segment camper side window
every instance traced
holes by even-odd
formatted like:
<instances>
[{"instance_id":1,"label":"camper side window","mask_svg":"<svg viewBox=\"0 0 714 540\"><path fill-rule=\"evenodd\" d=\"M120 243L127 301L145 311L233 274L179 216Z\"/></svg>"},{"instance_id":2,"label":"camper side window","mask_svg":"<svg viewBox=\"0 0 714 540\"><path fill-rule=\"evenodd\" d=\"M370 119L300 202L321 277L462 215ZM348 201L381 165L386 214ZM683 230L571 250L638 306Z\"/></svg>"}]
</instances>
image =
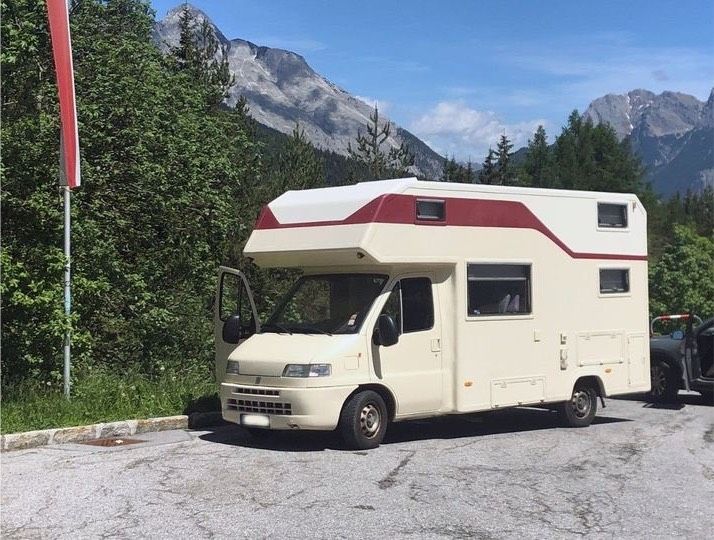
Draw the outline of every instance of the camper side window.
<instances>
[{"instance_id":1,"label":"camper side window","mask_svg":"<svg viewBox=\"0 0 714 540\"><path fill-rule=\"evenodd\" d=\"M409 333L432 329L434 322L434 309L431 280L427 278L404 278L393 289L381 313L393 316L401 333Z\"/></svg>"},{"instance_id":2,"label":"camper side window","mask_svg":"<svg viewBox=\"0 0 714 540\"><path fill-rule=\"evenodd\" d=\"M600 279L600 294L609 294L626 293L630 291L629 269L600 269L599 273Z\"/></svg>"},{"instance_id":3,"label":"camper side window","mask_svg":"<svg viewBox=\"0 0 714 540\"><path fill-rule=\"evenodd\" d=\"M598 203L598 226L602 228L621 228L623 229L628 227L628 214L627 205L625 204Z\"/></svg>"},{"instance_id":4,"label":"camper side window","mask_svg":"<svg viewBox=\"0 0 714 540\"><path fill-rule=\"evenodd\" d=\"M531 313L531 265L503 264L467 264L468 288L468 316L497 315L514 315Z\"/></svg>"}]
</instances>

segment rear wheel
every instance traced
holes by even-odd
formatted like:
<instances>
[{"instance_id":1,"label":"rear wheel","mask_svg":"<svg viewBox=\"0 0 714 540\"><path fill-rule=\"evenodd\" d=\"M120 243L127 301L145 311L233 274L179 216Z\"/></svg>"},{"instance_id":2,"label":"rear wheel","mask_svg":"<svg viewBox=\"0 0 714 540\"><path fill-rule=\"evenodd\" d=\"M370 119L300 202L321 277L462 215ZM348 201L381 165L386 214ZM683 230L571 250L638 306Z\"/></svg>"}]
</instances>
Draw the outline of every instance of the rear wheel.
<instances>
[{"instance_id":1,"label":"rear wheel","mask_svg":"<svg viewBox=\"0 0 714 540\"><path fill-rule=\"evenodd\" d=\"M374 391L369 390L356 393L350 397L344 406L340 418L339 427L343 440L348 447L354 449L367 449L376 448L382 441L386 432L388 419L386 406L381 396Z\"/></svg>"},{"instance_id":2,"label":"rear wheel","mask_svg":"<svg viewBox=\"0 0 714 540\"><path fill-rule=\"evenodd\" d=\"M664 361L657 359L653 359L651 363L651 389L648 395L652 400L660 402L670 402L675 401L678 393L678 382L673 368Z\"/></svg>"},{"instance_id":3,"label":"rear wheel","mask_svg":"<svg viewBox=\"0 0 714 540\"><path fill-rule=\"evenodd\" d=\"M592 386L584 384L577 384L574 389L571 398L567 401L560 404L559 409L560 414L565 424L570 427L587 427L592 423L597 411L597 393Z\"/></svg>"}]
</instances>

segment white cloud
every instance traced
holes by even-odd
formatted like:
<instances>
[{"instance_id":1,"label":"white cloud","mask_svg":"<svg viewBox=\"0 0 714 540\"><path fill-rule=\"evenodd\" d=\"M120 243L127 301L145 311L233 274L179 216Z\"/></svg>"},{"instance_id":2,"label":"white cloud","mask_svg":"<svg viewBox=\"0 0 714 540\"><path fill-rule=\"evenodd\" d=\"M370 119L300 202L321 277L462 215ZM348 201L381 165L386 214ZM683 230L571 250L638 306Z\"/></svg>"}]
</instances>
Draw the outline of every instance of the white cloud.
<instances>
[{"instance_id":1,"label":"white cloud","mask_svg":"<svg viewBox=\"0 0 714 540\"><path fill-rule=\"evenodd\" d=\"M511 124L505 122L493 112L476 110L463 101L442 101L410 124L410 130L424 140L428 140L432 148L443 154L454 155L458 161L470 159L475 162L481 162L490 147L495 147L499 138L504 133L514 143L514 150L524 146L540 124L546 125L546 120L539 119Z\"/></svg>"},{"instance_id":2,"label":"white cloud","mask_svg":"<svg viewBox=\"0 0 714 540\"><path fill-rule=\"evenodd\" d=\"M367 96L355 95L354 97L365 103L373 108L376 106L380 113L385 113L391 108L391 104L389 101L381 100Z\"/></svg>"}]
</instances>

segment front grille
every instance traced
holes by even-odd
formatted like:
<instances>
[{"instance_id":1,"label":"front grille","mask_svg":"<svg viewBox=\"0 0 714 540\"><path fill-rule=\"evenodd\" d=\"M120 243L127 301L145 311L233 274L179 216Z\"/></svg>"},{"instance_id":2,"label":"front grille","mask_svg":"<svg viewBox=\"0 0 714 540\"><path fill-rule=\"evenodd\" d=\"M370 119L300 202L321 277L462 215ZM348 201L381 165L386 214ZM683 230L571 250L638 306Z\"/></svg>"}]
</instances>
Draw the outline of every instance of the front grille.
<instances>
[{"instance_id":1,"label":"front grille","mask_svg":"<svg viewBox=\"0 0 714 540\"><path fill-rule=\"evenodd\" d=\"M256 413L280 415L292 415L291 404L289 403L278 403L253 400L248 400L229 398L227 401L227 408L244 413Z\"/></svg>"},{"instance_id":2,"label":"front grille","mask_svg":"<svg viewBox=\"0 0 714 540\"><path fill-rule=\"evenodd\" d=\"M234 387L231 393L238 394L260 395L271 396L279 396L281 391L254 387Z\"/></svg>"}]
</instances>

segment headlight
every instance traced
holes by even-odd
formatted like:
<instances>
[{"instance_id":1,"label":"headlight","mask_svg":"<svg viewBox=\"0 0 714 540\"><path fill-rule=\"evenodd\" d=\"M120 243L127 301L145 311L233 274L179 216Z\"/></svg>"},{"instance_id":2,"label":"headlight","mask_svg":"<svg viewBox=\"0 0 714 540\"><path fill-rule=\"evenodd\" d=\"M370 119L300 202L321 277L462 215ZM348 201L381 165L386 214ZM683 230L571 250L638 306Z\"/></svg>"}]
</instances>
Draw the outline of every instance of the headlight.
<instances>
[{"instance_id":1,"label":"headlight","mask_svg":"<svg viewBox=\"0 0 714 540\"><path fill-rule=\"evenodd\" d=\"M331 364L289 364L285 366L283 373L283 377L322 377L331 375Z\"/></svg>"},{"instance_id":2,"label":"headlight","mask_svg":"<svg viewBox=\"0 0 714 540\"><path fill-rule=\"evenodd\" d=\"M226 374L235 374L235 375L239 374L239 362L237 361L233 361L229 360L227 363L226 370Z\"/></svg>"}]
</instances>

